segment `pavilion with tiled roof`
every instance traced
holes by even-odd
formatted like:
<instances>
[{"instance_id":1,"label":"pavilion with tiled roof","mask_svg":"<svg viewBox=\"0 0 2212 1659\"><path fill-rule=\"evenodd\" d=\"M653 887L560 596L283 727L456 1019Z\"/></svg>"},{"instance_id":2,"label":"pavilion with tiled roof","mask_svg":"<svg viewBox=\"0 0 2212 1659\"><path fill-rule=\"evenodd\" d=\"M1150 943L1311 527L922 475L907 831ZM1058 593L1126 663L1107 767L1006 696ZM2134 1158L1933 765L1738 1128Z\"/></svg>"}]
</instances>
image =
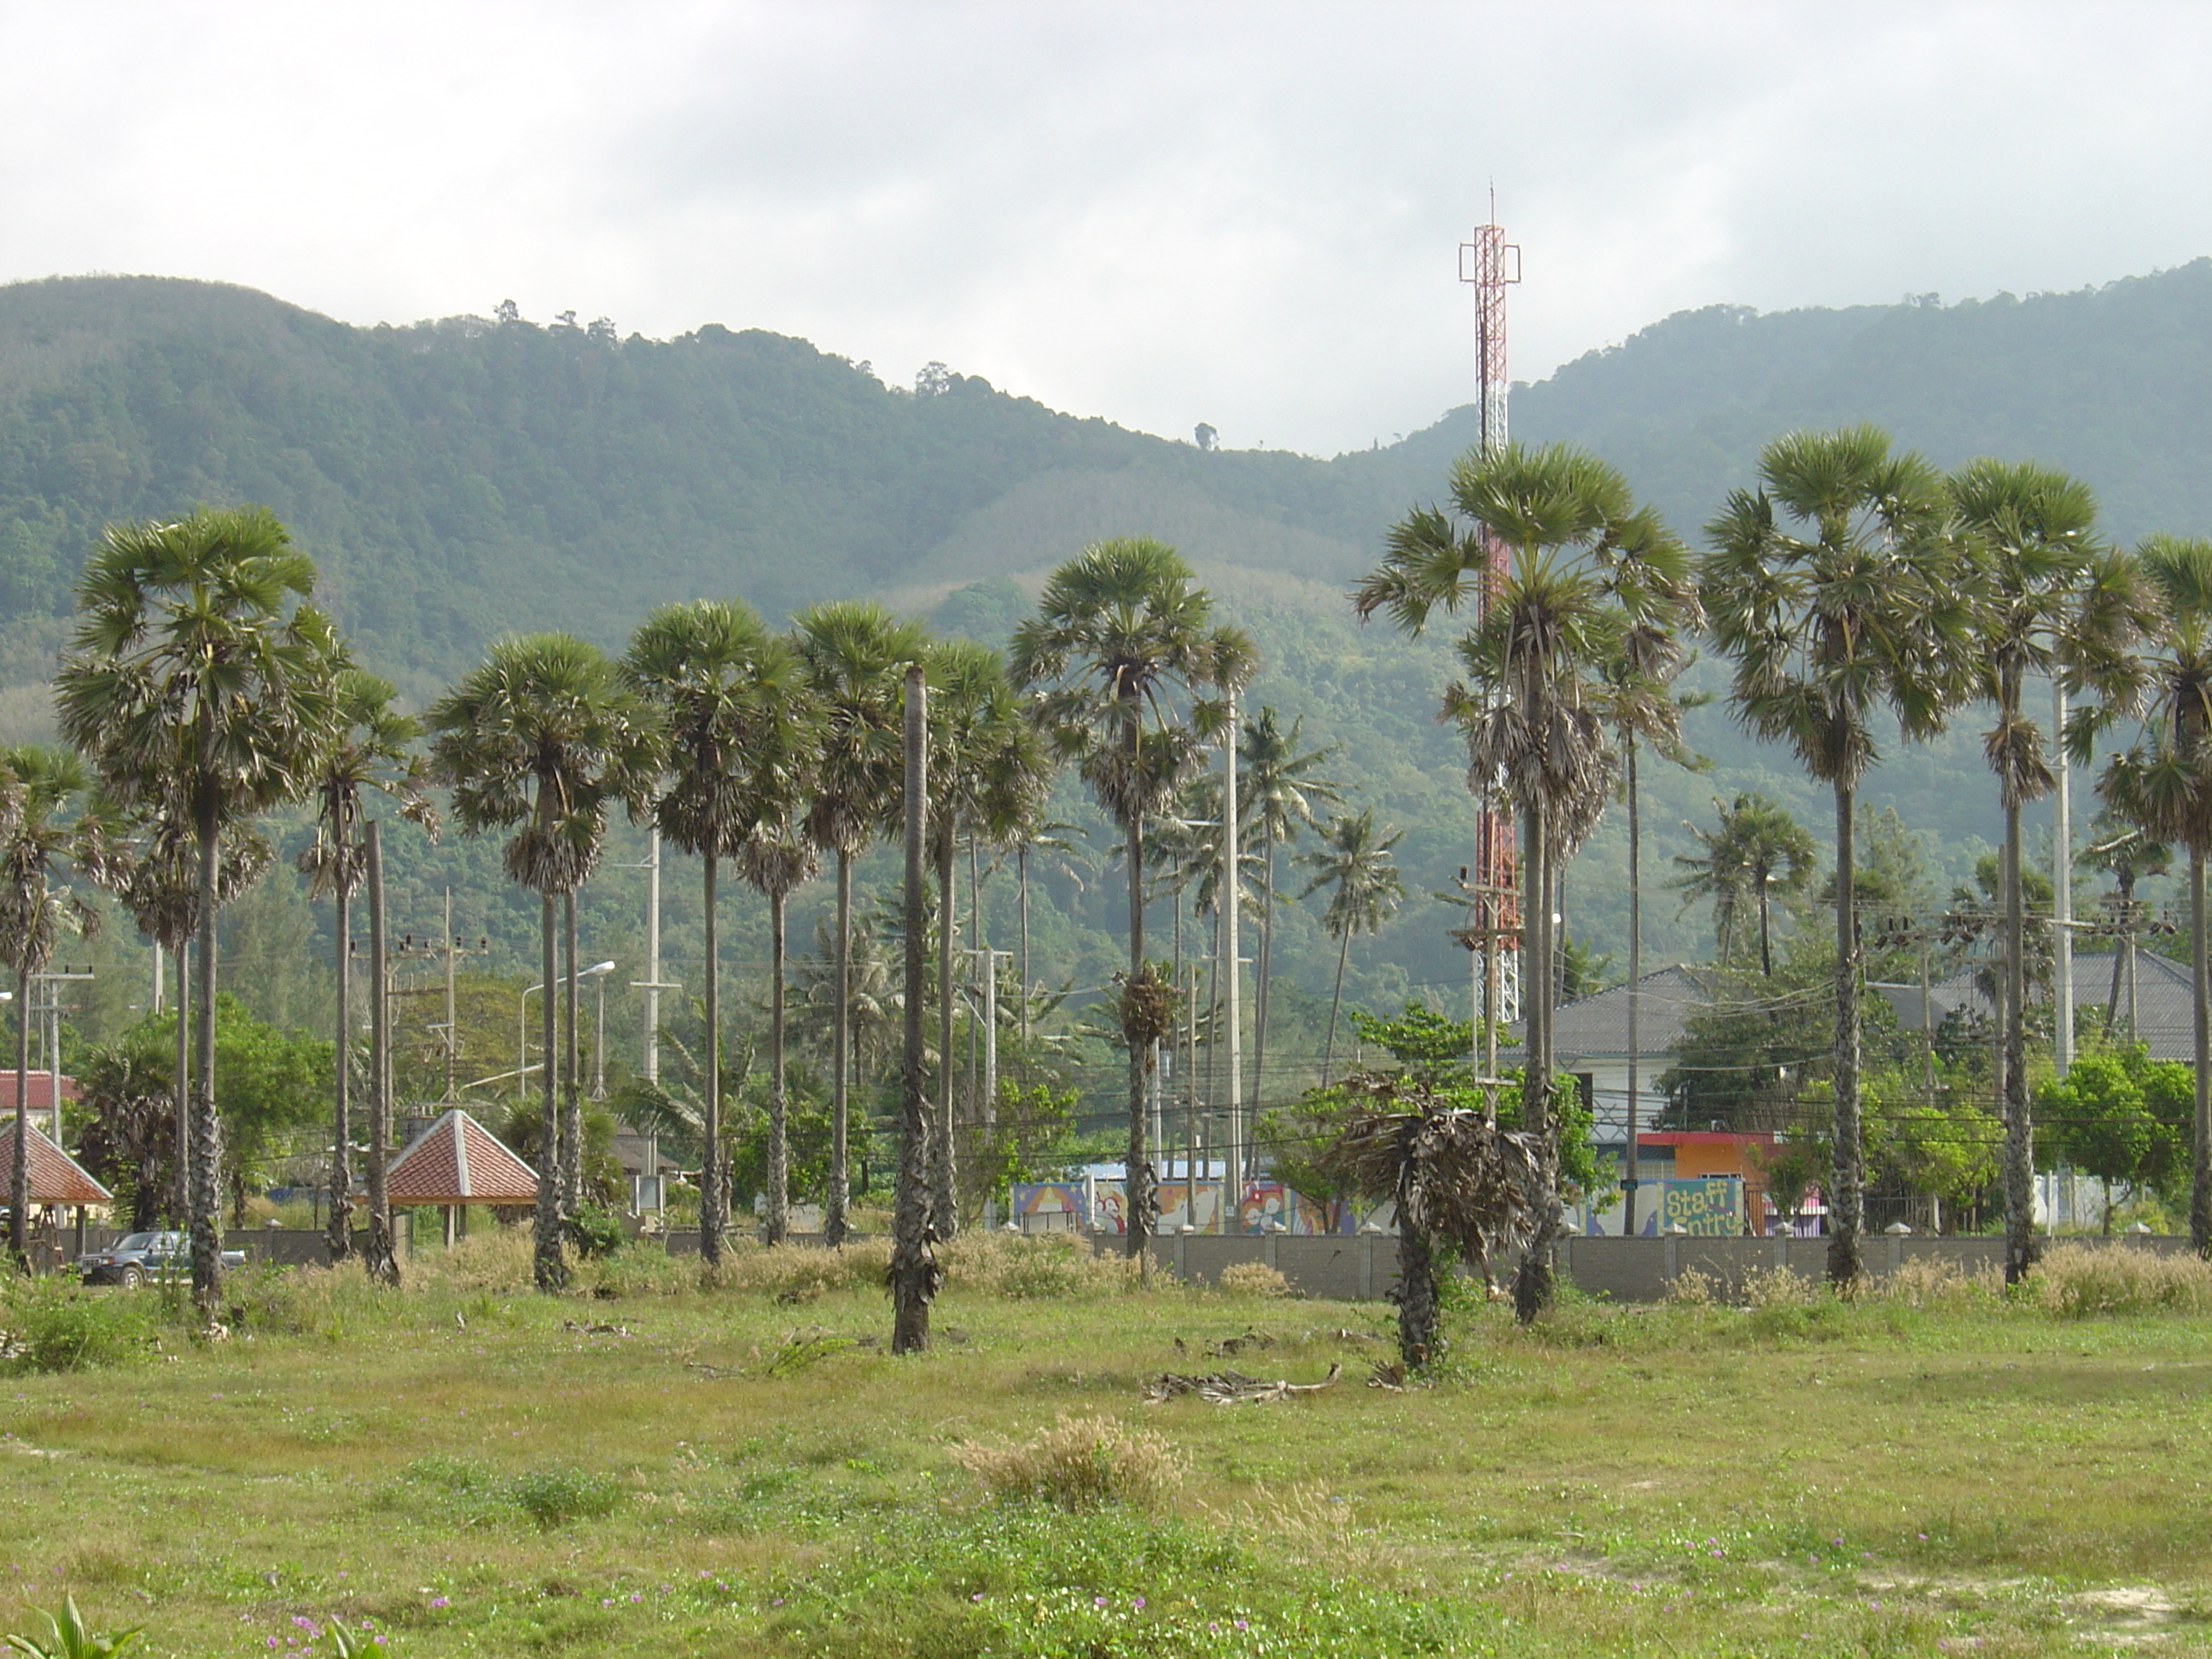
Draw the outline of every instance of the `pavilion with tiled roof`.
<instances>
[{"instance_id":1,"label":"pavilion with tiled roof","mask_svg":"<svg viewBox=\"0 0 2212 1659\"><path fill-rule=\"evenodd\" d=\"M112 1202L112 1194L33 1124L29 1125L27 1152L27 1194L30 1203L57 1206L107 1206ZM4 1194L7 1172L13 1170L17 1120L11 1112L0 1123L0 1195Z\"/></svg>"},{"instance_id":2,"label":"pavilion with tiled roof","mask_svg":"<svg viewBox=\"0 0 2212 1659\"><path fill-rule=\"evenodd\" d=\"M437 1206L447 1210L447 1237L453 1236L455 1218L471 1205L514 1206L536 1203L538 1175L465 1109L453 1107L413 1140L386 1169L386 1182L388 1202L395 1207Z\"/></svg>"}]
</instances>

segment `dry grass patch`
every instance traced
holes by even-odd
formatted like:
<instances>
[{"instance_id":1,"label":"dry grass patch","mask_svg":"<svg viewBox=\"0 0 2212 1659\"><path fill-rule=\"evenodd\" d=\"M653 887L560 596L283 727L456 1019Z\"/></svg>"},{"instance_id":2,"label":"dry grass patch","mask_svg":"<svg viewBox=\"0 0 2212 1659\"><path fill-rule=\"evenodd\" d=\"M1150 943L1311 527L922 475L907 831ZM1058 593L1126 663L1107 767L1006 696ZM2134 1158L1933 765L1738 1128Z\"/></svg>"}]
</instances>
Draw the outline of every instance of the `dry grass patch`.
<instances>
[{"instance_id":1,"label":"dry grass patch","mask_svg":"<svg viewBox=\"0 0 2212 1659\"><path fill-rule=\"evenodd\" d=\"M1073 1416L1062 1413L1053 1426L1022 1442L995 1445L965 1442L953 1447L953 1460L981 1481L988 1495L995 1499L1032 1499L1073 1512L1115 1504L1152 1513L1164 1512L1181 1492L1192 1468L1188 1455L1157 1431L1133 1428L1108 1416Z\"/></svg>"},{"instance_id":2,"label":"dry grass patch","mask_svg":"<svg viewBox=\"0 0 2212 1659\"><path fill-rule=\"evenodd\" d=\"M1244 1261L1232 1264L1223 1269L1218 1277L1218 1288L1226 1292L1271 1297L1287 1297L1291 1292L1291 1282L1279 1270L1263 1262Z\"/></svg>"},{"instance_id":3,"label":"dry grass patch","mask_svg":"<svg viewBox=\"0 0 2212 1659\"><path fill-rule=\"evenodd\" d=\"M2096 1247L2067 1243L2051 1249L2039 1263L2029 1280L2032 1296L2044 1310L2063 1318L2160 1311L2199 1314L2212 1310L2212 1264L2190 1255L2166 1255L2123 1244Z\"/></svg>"}]
</instances>

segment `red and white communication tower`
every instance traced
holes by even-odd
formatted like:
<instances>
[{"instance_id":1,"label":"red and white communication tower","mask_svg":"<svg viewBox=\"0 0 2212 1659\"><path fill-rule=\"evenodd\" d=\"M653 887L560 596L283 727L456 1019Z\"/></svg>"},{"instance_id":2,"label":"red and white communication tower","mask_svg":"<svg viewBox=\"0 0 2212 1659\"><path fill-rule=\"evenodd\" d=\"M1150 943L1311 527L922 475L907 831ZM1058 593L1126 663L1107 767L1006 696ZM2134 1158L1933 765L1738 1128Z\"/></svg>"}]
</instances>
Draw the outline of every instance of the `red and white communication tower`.
<instances>
[{"instance_id":1,"label":"red and white communication tower","mask_svg":"<svg viewBox=\"0 0 2212 1659\"><path fill-rule=\"evenodd\" d=\"M1474 863L1466 883L1474 915L1466 941L1474 951L1480 1011L1491 1030L1491 1053L1495 1053L1495 1025L1520 1018L1520 915L1513 815L1487 797L1479 802ZM1508 398L1506 289L1521 280L1521 249L1509 241L1496 218L1494 190L1491 198L1492 222L1474 228L1473 240L1460 246L1460 280L1474 290L1474 363L1479 396L1480 444L1486 453L1496 452L1507 443ZM1500 590L1507 571L1508 550L1502 541L1490 538L1484 604Z\"/></svg>"}]
</instances>

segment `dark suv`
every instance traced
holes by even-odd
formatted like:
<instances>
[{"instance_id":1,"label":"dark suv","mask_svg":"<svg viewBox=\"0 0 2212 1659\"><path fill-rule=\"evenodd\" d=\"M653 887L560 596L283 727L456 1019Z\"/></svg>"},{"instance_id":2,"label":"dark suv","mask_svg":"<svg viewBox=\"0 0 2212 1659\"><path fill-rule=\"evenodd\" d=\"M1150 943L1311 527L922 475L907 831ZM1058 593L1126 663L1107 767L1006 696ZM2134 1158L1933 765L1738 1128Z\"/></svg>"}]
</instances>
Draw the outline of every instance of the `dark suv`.
<instances>
[{"instance_id":1,"label":"dark suv","mask_svg":"<svg viewBox=\"0 0 2212 1659\"><path fill-rule=\"evenodd\" d=\"M120 1238L105 1250L80 1256L77 1265L82 1282L87 1285L112 1284L132 1289L149 1280L185 1277L191 1272L190 1236L176 1231L135 1232ZM222 1251L222 1265L227 1268L244 1267L246 1259L243 1251Z\"/></svg>"}]
</instances>

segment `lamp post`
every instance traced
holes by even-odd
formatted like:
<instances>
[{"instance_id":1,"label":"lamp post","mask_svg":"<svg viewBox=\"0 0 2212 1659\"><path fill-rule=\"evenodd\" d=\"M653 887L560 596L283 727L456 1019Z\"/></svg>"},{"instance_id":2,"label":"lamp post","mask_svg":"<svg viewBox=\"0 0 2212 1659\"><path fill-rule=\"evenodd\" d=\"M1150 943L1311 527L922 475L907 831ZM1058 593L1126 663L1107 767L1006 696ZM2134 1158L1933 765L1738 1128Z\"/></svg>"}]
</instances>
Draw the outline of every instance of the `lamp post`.
<instances>
[{"instance_id":1,"label":"lamp post","mask_svg":"<svg viewBox=\"0 0 2212 1659\"><path fill-rule=\"evenodd\" d=\"M524 988L519 1000L518 1012L518 1079L526 1076L531 1069L527 1058L526 1045L527 1021L527 1000L530 995L545 990L546 983L541 982ZM600 979L615 969L617 964L611 959L579 970L574 975L553 982L564 985L571 978L580 980L586 978Z\"/></svg>"}]
</instances>

